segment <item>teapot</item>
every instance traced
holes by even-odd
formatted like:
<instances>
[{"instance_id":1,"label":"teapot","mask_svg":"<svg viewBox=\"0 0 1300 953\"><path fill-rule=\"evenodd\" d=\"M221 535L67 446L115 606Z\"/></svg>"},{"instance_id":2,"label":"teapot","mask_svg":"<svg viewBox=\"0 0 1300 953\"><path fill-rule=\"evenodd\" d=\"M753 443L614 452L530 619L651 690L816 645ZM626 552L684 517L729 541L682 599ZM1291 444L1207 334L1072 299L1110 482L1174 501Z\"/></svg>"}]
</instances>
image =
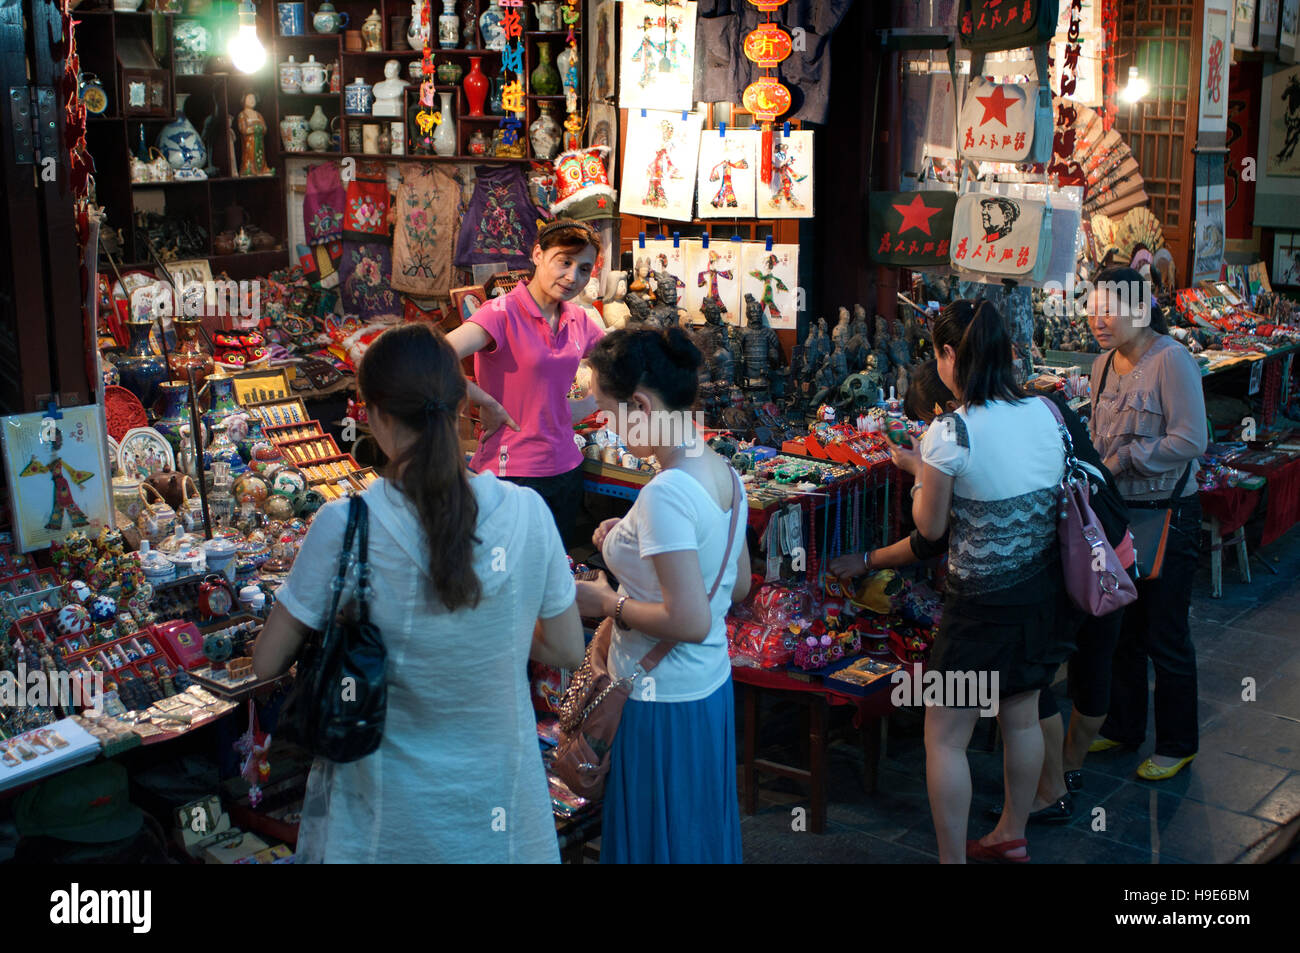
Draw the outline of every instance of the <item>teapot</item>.
<instances>
[{"instance_id":1,"label":"teapot","mask_svg":"<svg viewBox=\"0 0 1300 953\"><path fill-rule=\"evenodd\" d=\"M330 0L326 0L320 6L314 15L312 21L313 28L319 33L326 34L333 34L341 27L346 27L351 19L346 12L337 12Z\"/></svg>"},{"instance_id":2,"label":"teapot","mask_svg":"<svg viewBox=\"0 0 1300 953\"><path fill-rule=\"evenodd\" d=\"M175 470L170 467L166 467L154 472L144 482L149 487L174 511L182 509L186 498L186 481L191 479L188 474ZM145 502L147 507L148 501L146 497ZM143 494L143 485L140 492Z\"/></svg>"},{"instance_id":3,"label":"teapot","mask_svg":"<svg viewBox=\"0 0 1300 953\"><path fill-rule=\"evenodd\" d=\"M559 5L558 0L533 0L532 4L535 9L538 23L537 30L545 32L553 32L561 30Z\"/></svg>"},{"instance_id":4,"label":"teapot","mask_svg":"<svg viewBox=\"0 0 1300 953\"><path fill-rule=\"evenodd\" d=\"M204 532L204 515L201 497L194 480L186 473L183 477L183 498L181 504L177 509L178 517L181 524L187 532L200 533Z\"/></svg>"},{"instance_id":5,"label":"teapot","mask_svg":"<svg viewBox=\"0 0 1300 953\"><path fill-rule=\"evenodd\" d=\"M161 492L147 481L140 488L142 507L136 523L142 539L153 543L157 543L172 533L177 521L176 510L167 503Z\"/></svg>"}]
</instances>

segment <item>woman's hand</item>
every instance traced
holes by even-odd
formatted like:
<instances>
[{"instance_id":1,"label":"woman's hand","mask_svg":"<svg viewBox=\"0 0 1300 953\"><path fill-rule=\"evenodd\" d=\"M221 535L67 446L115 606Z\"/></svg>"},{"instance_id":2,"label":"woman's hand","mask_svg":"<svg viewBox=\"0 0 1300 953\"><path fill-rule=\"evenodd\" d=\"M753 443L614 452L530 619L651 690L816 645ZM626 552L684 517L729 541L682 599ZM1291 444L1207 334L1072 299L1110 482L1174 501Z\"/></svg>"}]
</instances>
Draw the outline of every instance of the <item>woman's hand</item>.
<instances>
[{"instance_id":1,"label":"woman's hand","mask_svg":"<svg viewBox=\"0 0 1300 953\"><path fill-rule=\"evenodd\" d=\"M483 438L489 437L504 425L517 432L520 430L520 426L512 419L501 404L495 400L480 406L479 419Z\"/></svg>"},{"instance_id":2,"label":"woman's hand","mask_svg":"<svg viewBox=\"0 0 1300 953\"><path fill-rule=\"evenodd\" d=\"M615 526L620 522L620 518L610 518L600 523L594 532L592 538L593 545L600 551L603 547L603 543L605 539Z\"/></svg>"},{"instance_id":3,"label":"woman's hand","mask_svg":"<svg viewBox=\"0 0 1300 953\"><path fill-rule=\"evenodd\" d=\"M829 571L835 578L844 580L857 578L867 573L865 558L866 554L858 553L856 554L846 554L832 559L829 564Z\"/></svg>"},{"instance_id":4,"label":"woman's hand","mask_svg":"<svg viewBox=\"0 0 1300 953\"><path fill-rule=\"evenodd\" d=\"M919 473L922 462L920 454L917 450L904 448L896 444L890 444L891 461L900 469L915 476Z\"/></svg>"},{"instance_id":5,"label":"woman's hand","mask_svg":"<svg viewBox=\"0 0 1300 953\"><path fill-rule=\"evenodd\" d=\"M587 618L600 618L612 615L617 595L609 584L607 576L601 570L596 580L575 580L577 592L576 599L580 616Z\"/></svg>"}]
</instances>

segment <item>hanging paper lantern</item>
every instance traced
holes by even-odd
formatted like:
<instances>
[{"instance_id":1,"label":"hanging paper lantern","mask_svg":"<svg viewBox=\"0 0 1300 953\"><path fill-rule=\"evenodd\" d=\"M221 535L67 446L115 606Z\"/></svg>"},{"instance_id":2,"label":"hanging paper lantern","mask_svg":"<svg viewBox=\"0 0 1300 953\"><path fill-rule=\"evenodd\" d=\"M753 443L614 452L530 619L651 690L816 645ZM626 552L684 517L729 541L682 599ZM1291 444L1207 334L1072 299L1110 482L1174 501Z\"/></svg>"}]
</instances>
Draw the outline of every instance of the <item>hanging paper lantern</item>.
<instances>
[{"instance_id":1,"label":"hanging paper lantern","mask_svg":"<svg viewBox=\"0 0 1300 953\"><path fill-rule=\"evenodd\" d=\"M761 122L771 122L790 109L792 102L790 91L775 77L762 77L745 88L742 98L743 105Z\"/></svg>"},{"instance_id":2,"label":"hanging paper lantern","mask_svg":"<svg viewBox=\"0 0 1300 953\"><path fill-rule=\"evenodd\" d=\"M746 57L761 68L774 68L787 58L792 50L791 37L777 25L770 23L764 23L748 34L743 42L743 51Z\"/></svg>"},{"instance_id":3,"label":"hanging paper lantern","mask_svg":"<svg viewBox=\"0 0 1300 953\"><path fill-rule=\"evenodd\" d=\"M783 5L788 0L750 0L748 1L759 10L765 12L769 12L777 9Z\"/></svg>"}]
</instances>

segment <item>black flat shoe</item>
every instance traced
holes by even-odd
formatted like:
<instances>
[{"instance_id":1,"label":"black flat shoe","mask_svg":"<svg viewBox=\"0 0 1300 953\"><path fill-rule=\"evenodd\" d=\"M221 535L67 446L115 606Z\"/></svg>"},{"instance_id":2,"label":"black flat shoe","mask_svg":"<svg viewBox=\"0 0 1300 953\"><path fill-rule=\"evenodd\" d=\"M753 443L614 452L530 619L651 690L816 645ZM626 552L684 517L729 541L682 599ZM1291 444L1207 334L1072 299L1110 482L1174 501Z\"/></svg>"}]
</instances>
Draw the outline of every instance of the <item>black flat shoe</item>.
<instances>
[{"instance_id":1,"label":"black flat shoe","mask_svg":"<svg viewBox=\"0 0 1300 953\"><path fill-rule=\"evenodd\" d=\"M1077 793L1083 789L1082 770L1064 771L1064 779L1068 793Z\"/></svg>"},{"instance_id":2,"label":"black flat shoe","mask_svg":"<svg viewBox=\"0 0 1300 953\"><path fill-rule=\"evenodd\" d=\"M1071 794L1067 793L1064 797L1052 804L1038 811L1031 812L1028 817L1028 823L1035 824L1050 824L1054 825L1067 823L1073 818L1073 806ZM1002 807L988 809L987 816L995 820L1000 819L1002 815Z\"/></svg>"}]
</instances>

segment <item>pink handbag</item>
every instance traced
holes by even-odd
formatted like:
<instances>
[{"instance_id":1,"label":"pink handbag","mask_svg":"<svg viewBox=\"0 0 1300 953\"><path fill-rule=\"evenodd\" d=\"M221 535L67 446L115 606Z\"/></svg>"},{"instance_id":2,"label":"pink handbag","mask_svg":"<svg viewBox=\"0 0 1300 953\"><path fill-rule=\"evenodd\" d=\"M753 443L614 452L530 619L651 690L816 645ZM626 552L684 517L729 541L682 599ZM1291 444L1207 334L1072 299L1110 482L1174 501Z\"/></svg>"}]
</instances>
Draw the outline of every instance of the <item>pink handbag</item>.
<instances>
[{"instance_id":1,"label":"pink handbag","mask_svg":"<svg viewBox=\"0 0 1300 953\"><path fill-rule=\"evenodd\" d=\"M1108 540L1089 502L1088 478L1075 457L1071 438L1059 409L1049 398L1042 397L1056 419L1065 449L1065 470L1060 489L1058 537L1066 590L1072 602L1081 610L1094 617L1104 616L1137 600L1136 588Z\"/></svg>"},{"instance_id":2,"label":"pink handbag","mask_svg":"<svg viewBox=\"0 0 1300 953\"><path fill-rule=\"evenodd\" d=\"M613 631L613 618L605 618L587 648L585 661L573 675L560 706L559 721L561 732L552 771L576 794L590 800L602 796L616 734L624 704L630 696L636 679L652 670L678 644L673 641L661 641L642 658L634 676L614 679L609 669L608 657ZM711 602L725 574L733 548L737 524L743 507L740 482L733 470L733 495L727 545L718 575L707 596Z\"/></svg>"}]
</instances>

